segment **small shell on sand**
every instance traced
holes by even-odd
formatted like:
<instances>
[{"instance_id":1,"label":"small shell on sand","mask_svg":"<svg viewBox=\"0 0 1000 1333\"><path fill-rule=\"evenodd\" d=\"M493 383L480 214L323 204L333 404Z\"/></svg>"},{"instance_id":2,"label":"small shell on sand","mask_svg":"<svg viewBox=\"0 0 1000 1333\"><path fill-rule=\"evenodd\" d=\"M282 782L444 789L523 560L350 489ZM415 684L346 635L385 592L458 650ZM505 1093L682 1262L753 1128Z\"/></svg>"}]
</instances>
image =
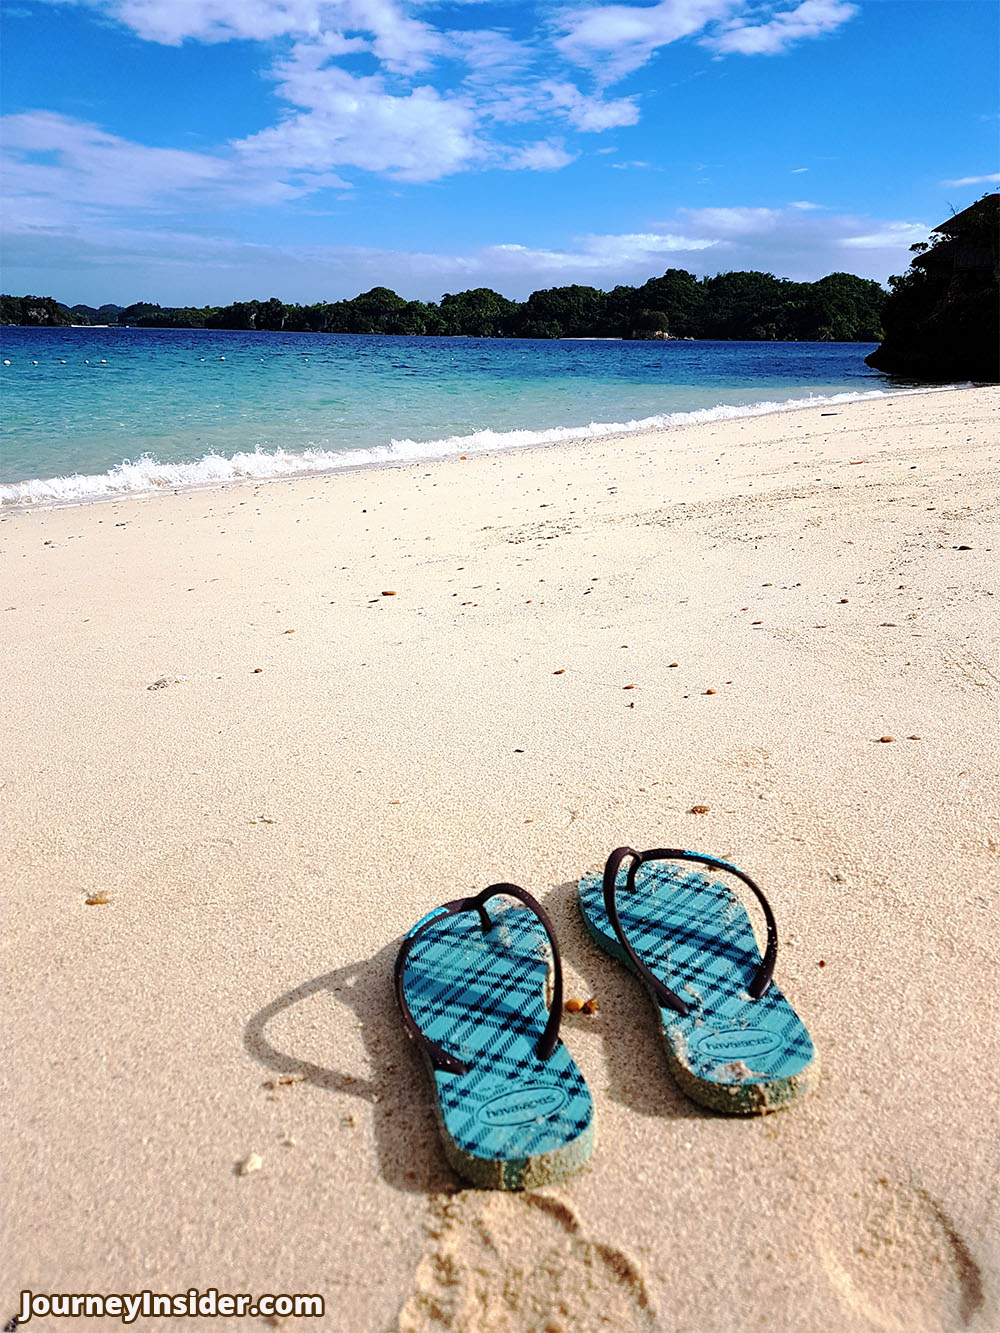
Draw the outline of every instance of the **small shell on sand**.
<instances>
[{"instance_id":1,"label":"small shell on sand","mask_svg":"<svg viewBox=\"0 0 1000 1333\"><path fill-rule=\"evenodd\" d=\"M237 1173L241 1176L245 1176L261 1169L263 1164L263 1159L257 1152L252 1151L243 1159L237 1163Z\"/></svg>"},{"instance_id":2,"label":"small shell on sand","mask_svg":"<svg viewBox=\"0 0 1000 1333\"><path fill-rule=\"evenodd\" d=\"M582 1011L585 1003L578 998L572 997L566 1001L565 1006L566 1011L570 1013L576 1013Z\"/></svg>"},{"instance_id":3,"label":"small shell on sand","mask_svg":"<svg viewBox=\"0 0 1000 1333\"><path fill-rule=\"evenodd\" d=\"M700 814L708 813L710 811L710 807L702 804L693 805L690 810L691 813Z\"/></svg>"}]
</instances>

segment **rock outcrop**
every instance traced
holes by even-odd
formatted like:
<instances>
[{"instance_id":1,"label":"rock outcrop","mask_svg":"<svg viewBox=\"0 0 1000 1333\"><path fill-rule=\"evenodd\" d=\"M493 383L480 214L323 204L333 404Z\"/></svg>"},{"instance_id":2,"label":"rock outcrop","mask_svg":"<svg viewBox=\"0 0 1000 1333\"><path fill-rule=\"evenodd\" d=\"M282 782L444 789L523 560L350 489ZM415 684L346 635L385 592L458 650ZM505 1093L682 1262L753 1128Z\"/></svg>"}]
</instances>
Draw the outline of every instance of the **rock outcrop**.
<instances>
[{"instance_id":1,"label":"rock outcrop","mask_svg":"<svg viewBox=\"0 0 1000 1333\"><path fill-rule=\"evenodd\" d=\"M992 193L935 228L931 244L916 254L906 275L889 280L892 291L883 312L884 340L866 359L868 365L887 373L925 381L969 380L995 383L1000 378L1000 196Z\"/></svg>"}]
</instances>

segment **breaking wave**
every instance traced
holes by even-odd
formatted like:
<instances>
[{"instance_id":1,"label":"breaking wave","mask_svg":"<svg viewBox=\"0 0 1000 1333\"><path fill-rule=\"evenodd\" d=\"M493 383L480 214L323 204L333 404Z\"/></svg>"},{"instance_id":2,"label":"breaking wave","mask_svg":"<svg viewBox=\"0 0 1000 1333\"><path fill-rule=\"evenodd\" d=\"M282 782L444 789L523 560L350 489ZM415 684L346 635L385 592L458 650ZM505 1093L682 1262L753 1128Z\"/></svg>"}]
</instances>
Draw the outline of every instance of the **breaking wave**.
<instances>
[{"instance_id":1,"label":"breaking wave","mask_svg":"<svg viewBox=\"0 0 1000 1333\"><path fill-rule=\"evenodd\" d=\"M734 405L722 404L708 408L662 414L621 422L592 422L587 425L501 431L486 429L471 434L427 441L392 440L388 445L340 450L308 449L299 452L258 450L226 456L212 452L192 463L165 463L148 454L122 462L101 475L82 474L29 480L0 486L0 506L63 505L114 497L197 487L241 480L269 480L335 472L339 470L430 461L456 456L638 433L706 422L753 417L825 405L883 398L930 390L924 389L901 389L891 392L876 390Z\"/></svg>"}]
</instances>

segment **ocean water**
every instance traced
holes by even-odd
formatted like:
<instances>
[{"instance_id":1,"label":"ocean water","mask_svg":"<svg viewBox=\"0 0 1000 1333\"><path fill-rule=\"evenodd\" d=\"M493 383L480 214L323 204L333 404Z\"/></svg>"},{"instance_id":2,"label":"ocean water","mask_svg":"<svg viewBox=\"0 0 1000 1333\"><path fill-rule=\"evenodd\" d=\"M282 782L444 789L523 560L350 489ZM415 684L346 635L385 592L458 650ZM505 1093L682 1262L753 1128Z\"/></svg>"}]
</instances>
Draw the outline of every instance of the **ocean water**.
<instances>
[{"instance_id":1,"label":"ocean water","mask_svg":"<svg viewBox=\"0 0 1000 1333\"><path fill-rule=\"evenodd\" d=\"M676 424L701 418L748 415L817 400L835 400L899 391L902 386L863 364L871 344L652 342L455 339L110 328L6 328L0 329L0 505L83 501L118 494L245 477L267 478L446 456Z\"/></svg>"}]
</instances>

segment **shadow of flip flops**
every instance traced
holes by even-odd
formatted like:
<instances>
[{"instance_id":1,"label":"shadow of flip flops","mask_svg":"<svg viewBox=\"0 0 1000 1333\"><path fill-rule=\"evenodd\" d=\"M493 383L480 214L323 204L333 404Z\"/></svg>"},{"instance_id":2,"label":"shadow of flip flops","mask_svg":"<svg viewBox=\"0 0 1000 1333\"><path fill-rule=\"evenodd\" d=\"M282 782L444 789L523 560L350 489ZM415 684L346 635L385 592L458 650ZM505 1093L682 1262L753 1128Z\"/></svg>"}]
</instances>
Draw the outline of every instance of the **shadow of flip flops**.
<instances>
[{"instance_id":1,"label":"shadow of flip flops","mask_svg":"<svg viewBox=\"0 0 1000 1333\"><path fill-rule=\"evenodd\" d=\"M252 1057L280 1077L294 1078L330 1093L354 1097L370 1108L380 1174L389 1186L409 1193L436 1193L457 1188L457 1178L444 1159L426 1075L397 1018L392 1000L392 968L399 942L395 941L377 954L315 977L276 998L250 1018L244 1029L244 1047ZM344 1024L350 1021L364 1043L367 1068L362 1068L354 1053L338 1068L301 1058L293 1049L282 1049L268 1037L268 1028L279 1017L319 995L327 997L344 1012ZM331 1025L331 1051L339 1047L337 1023Z\"/></svg>"}]
</instances>

